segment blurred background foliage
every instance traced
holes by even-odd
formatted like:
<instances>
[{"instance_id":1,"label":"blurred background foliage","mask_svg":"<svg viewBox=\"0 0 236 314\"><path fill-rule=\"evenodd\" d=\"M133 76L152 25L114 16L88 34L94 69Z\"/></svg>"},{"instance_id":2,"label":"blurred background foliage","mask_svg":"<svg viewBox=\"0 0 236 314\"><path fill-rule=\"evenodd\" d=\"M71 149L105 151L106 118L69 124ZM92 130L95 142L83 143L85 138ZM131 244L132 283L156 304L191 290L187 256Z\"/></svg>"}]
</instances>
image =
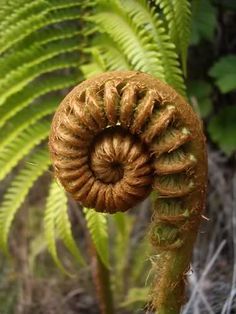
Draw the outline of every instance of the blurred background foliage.
<instances>
[{"instance_id":1,"label":"blurred background foliage","mask_svg":"<svg viewBox=\"0 0 236 314\"><path fill-rule=\"evenodd\" d=\"M128 214L118 214L111 217L80 209L52 178L47 146L47 139L52 115L63 97L72 87L86 78L103 71L132 69L148 72L167 82L186 98L203 119L209 148L209 196L206 214L211 221L203 224L194 256L193 274L190 278L188 303L182 313L234 313L236 308L234 300L236 288L236 228L235 205L236 188L235 163L236 137L236 42L235 38L236 20L236 4L234 0L109 0L82 1L78 0L0 0L0 178L1 182L0 233L1 260L0 265L0 313L58 313L99 313L91 277L88 239L90 235L103 264L110 268L112 288L118 313L143 313L148 290L151 248L145 235L151 214L149 199Z\"/></svg>"}]
</instances>

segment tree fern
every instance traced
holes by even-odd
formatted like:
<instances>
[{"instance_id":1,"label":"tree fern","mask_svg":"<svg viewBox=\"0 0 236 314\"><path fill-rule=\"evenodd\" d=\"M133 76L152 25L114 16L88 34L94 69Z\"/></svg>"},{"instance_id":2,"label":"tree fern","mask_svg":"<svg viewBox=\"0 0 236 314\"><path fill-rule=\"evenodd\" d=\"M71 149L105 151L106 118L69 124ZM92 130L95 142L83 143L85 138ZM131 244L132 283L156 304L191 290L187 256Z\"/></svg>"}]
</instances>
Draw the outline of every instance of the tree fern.
<instances>
[{"instance_id":1,"label":"tree fern","mask_svg":"<svg viewBox=\"0 0 236 314\"><path fill-rule=\"evenodd\" d=\"M25 165L20 171L13 179L10 186L4 195L4 197L0 207L0 248L6 252L7 252L7 241L11 225L15 215L17 211L23 202L25 198L33 184L38 178L41 175L48 169L50 163L48 154L47 149L43 148L34 152L34 153L28 160Z\"/></svg>"},{"instance_id":2,"label":"tree fern","mask_svg":"<svg viewBox=\"0 0 236 314\"><path fill-rule=\"evenodd\" d=\"M186 74L187 50L189 42L190 37L191 23L191 15L190 4L189 0L155 0L156 4L163 10L164 16L167 22L169 34L172 40L176 47L178 53L180 54L184 73Z\"/></svg>"},{"instance_id":3,"label":"tree fern","mask_svg":"<svg viewBox=\"0 0 236 314\"><path fill-rule=\"evenodd\" d=\"M50 254L55 262L60 268L64 270L64 268L61 263L58 256L56 246L56 241L57 237L62 240L66 247L81 265L84 265L84 260L76 244L72 234L71 228L71 224L68 216L67 209L67 197L64 191L59 184L55 181L53 181L50 186L49 193L47 200L44 218L44 222L45 238L47 242Z\"/></svg>"},{"instance_id":4,"label":"tree fern","mask_svg":"<svg viewBox=\"0 0 236 314\"><path fill-rule=\"evenodd\" d=\"M179 63L177 53L181 55L183 69L186 62L188 33L179 29L183 24L186 30L189 17L189 1L180 0L173 13L166 14L168 0L155 1L164 11L158 13L152 2L141 0L97 0L93 10L87 19L84 9L87 5L84 1L72 0L41 0L35 1L15 0L5 0L0 8L0 51L1 55L0 68L0 130L3 134L0 138L0 180L4 179L9 172L24 158L30 155L30 164L22 162L23 167L13 180L5 195L0 212L0 239L1 247L5 250L10 227L15 214L35 181L48 167L49 160L44 148L32 150L48 137L49 125L47 116L53 112L64 89L74 85L82 79L81 69L86 77L108 70L116 70L133 69L148 72L166 81L183 94L185 89L182 72ZM46 238L50 253L58 266L64 270L56 249L56 239L60 238L66 247L82 265L83 258L74 241L67 209L67 197L58 184L52 181L47 199L44 222ZM92 210L84 209L87 226L98 253L105 266L109 266L107 217ZM122 250L122 241L128 238L128 229L122 234L122 224L117 219L119 249ZM87 38L92 32L93 45L86 45ZM169 33L165 29L164 15L167 21ZM171 25L168 14L172 14L174 21ZM87 27L86 21L92 22L93 26ZM85 64L88 58L93 60ZM116 270L121 273L119 266Z\"/></svg>"},{"instance_id":5,"label":"tree fern","mask_svg":"<svg viewBox=\"0 0 236 314\"><path fill-rule=\"evenodd\" d=\"M84 212L88 230L98 253L103 263L106 267L109 267L109 260L108 241L108 235L107 218L105 214L99 213L92 209L83 208Z\"/></svg>"}]
</instances>

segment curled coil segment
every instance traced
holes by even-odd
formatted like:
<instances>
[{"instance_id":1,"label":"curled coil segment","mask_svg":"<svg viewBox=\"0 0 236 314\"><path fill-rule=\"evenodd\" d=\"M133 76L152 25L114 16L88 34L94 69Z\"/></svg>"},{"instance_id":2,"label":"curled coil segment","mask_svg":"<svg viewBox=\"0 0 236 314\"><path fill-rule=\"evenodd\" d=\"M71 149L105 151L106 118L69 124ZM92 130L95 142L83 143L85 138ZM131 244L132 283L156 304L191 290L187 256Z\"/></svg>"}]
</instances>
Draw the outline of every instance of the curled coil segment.
<instances>
[{"instance_id":1,"label":"curled coil segment","mask_svg":"<svg viewBox=\"0 0 236 314\"><path fill-rule=\"evenodd\" d=\"M101 211L112 213L129 209L145 198L153 190L156 196L151 234L155 244L166 249L176 248L182 245L184 236L188 230L198 223L201 211L204 205L206 186L206 163L205 142L200 121L189 105L170 87L148 74L138 72L126 71L124 72L110 72L99 75L82 83L73 89L65 98L56 112L52 123L49 144L55 175L74 199L80 202L85 206Z\"/></svg>"}]
</instances>

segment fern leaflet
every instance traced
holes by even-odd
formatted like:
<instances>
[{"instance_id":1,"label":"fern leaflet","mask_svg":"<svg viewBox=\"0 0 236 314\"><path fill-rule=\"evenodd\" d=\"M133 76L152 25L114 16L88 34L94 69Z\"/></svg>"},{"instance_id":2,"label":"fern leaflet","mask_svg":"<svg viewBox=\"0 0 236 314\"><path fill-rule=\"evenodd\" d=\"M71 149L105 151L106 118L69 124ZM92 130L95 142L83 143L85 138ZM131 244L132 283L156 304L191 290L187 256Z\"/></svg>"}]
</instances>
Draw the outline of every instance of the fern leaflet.
<instances>
[{"instance_id":1,"label":"fern leaflet","mask_svg":"<svg viewBox=\"0 0 236 314\"><path fill-rule=\"evenodd\" d=\"M67 206L67 197L65 192L63 188L56 182L51 183L55 185L57 185L53 187L55 195L55 199L57 194L57 197L56 202L62 206L56 211L55 215L55 219L58 230L59 237L63 242L66 247L75 258L81 265L85 265L85 262L83 257L77 246L72 233L71 227L71 223L69 219L68 211Z\"/></svg>"},{"instance_id":2,"label":"fern leaflet","mask_svg":"<svg viewBox=\"0 0 236 314\"><path fill-rule=\"evenodd\" d=\"M30 152L30 150L40 143L44 139L48 136L50 125L47 121L40 121L33 125L28 129L24 130L16 139L7 146L2 149L0 153L0 180L4 179L4 178L19 161Z\"/></svg>"},{"instance_id":3,"label":"fern leaflet","mask_svg":"<svg viewBox=\"0 0 236 314\"><path fill-rule=\"evenodd\" d=\"M66 274L70 276L70 273L67 272L59 259L56 244L56 239L57 235L55 225L55 216L58 211L62 208L63 205L64 204L58 201L58 197L57 190L55 190L55 182L53 182L50 187L48 196L47 198L45 211L44 216L44 232L45 238L47 245L48 250L55 263L60 270Z\"/></svg>"},{"instance_id":4,"label":"fern leaflet","mask_svg":"<svg viewBox=\"0 0 236 314\"><path fill-rule=\"evenodd\" d=\"M57 253L56 244L57 235L63 242L67 248L76 259L81 265L85 265L84 259L79 250L76 244L72 234L71 228L71 224L68 216L67 207L67 197L65 191L61 187L56 181L52 181L50 186L49 193L47 200L45 212L44 217L44 224L45 236L48 246L49 251L54 261L59 268L65 271L60 261Z\"/></svg>"},{"instance_id":5,"label":"fern leaflet","mask_svg":"<svg viewBox=\"0 0 236 314\"><path fill-rule=\"evenodd\" d=\"M6 102L0 107L0 127L2 127L6 122L9 119L27 106L34 101L38 98L48 93L72 86L78 81L78 75L73 73L64 76L48 75L47 78L38 81L34 81L30 84L17 93L8 98ZM45 100L41 99L40 102L41 103ZM39 106L39 103L36 104Z\"/></svg>"},{"instance_id":6,"label":"fern leaflet","mask_svg":"<svg viewBox=\"0 0 236 314\"><path fill-rule=\"evenodd\" d=\"M191 21L191 15L190 4L189 0L155 0L156 4L160 6L163 11L165 17L168 24L168 28L170 36L177 49L177 51L180 55L184 74L186 75L187 51L190 37Z\"/></svg>"},{"instance_id":7,"label":"fern leaflet","mask_svg":"<svg viewBox=\"0 0 236 314\"><path fill-rule=\"evenodd\" d=\"M0 106L4 103L8 97L15 93L19 91L28 84L34 79L42 74L47 73L53 72L53 71L67 68L78 67L78 55L69 55L64 57L66 58L61 58L61 56L53 58L53 60L48 60L44 62L29 69L25 69L13 77L7 82L9 86L6 86L6 82L0 89L1 94L0 97Z\"/></svg>"},{"instance_id":8,"label":"fern leaflet","mask_svg":"<svg viewBox=\"0 0 236 314\"><path fill-rule=\"evenodd\" d=\"M159 58L159 54L150 40L150 36L144 28L140 30L133 20L129 17L127 13L118 1L109 1L105 3L102 1L97 1L100 3L100 11L91 17L91 21L98 25L100 31L108 34L117 44L123 52L127 59L134 69L150 73L164 80L164 71Z\"/></svg>"},{"instance_id":9,"label":"fern leaflet","mask_svg":"<svg viewBox=\"0 0 236 314\"><path fill-rule=\"evenodd\" d=\"M15 177L12 181L10 186L4 195L3 201L0 207L0 245L1 249L7 253L7 241L11 225L15 215L17 211L23 202L33 184L38 178L40 176L48 169L50 162L47 150L45 148L38 150L26 161L25 165Z\"/></svg>"},{"instance_id":10,"label":"fern leaflet","mask_svg":"<svg viewBox=\"0 0 236 314\"><path fill-rule=\"evenodd\" d=\"M56 97L52 97L42 101L42 104L36 106L36 105L29 106L20 112L16 115L8 122L4 128L4 132L0 133L0 152L4 146L11 145L11 142L15 141L22 131L28 128L33 124L43 117L53 112L58 105L59 101L59 97L55 98Z\"/></svg>"},{"instance_id":11,"label":"fern leaflet","mask_svg":"<svg viewBox=\"0 0 236 314\"><path fill-rule=\"evenodd\" d=\"M88 230L95 246L96 250L100 257L104 265L108 268L109 268L109 260L108 239L108 233L107 218L106 214L100 213L97 212L92 209L84 208L83 210L84 212Z\"/></svg>"}]
</instances>

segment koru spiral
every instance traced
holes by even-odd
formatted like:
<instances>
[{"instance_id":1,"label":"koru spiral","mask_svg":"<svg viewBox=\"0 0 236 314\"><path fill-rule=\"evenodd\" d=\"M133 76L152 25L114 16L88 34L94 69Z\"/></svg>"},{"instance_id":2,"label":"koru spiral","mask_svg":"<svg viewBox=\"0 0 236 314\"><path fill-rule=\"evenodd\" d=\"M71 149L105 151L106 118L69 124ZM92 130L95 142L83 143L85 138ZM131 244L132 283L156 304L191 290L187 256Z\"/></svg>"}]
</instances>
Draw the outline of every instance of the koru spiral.
<instances>
[{"instance_id":1,"label":"koru spiral","mask_svg":"<svg viewBox=\"0 0 236 314\"><path fill-rule=\"evenodd\" d=\"M49 146L55 175L72 197L83 205L101 212L113 213L129 209L147 197L150 191L154 191L155 202L150 234L152 242L159 252L157 279L153 291L153 306L164 313L163 308L176 309L176 314L183 302L184 277L188 270L193 246L205 201L207 174L206 147L201 122L190 106L174 89L148 74L130 71L116 71L98 75L79 84L65 98L54 115L49 140Z\"/></svg>"},{"instance_id":2,"label":"koru spiral","mask_svg":"<svg viewBox=\"0 0 236 314\"><path fill-rule=\"evenodd\" d=\"M202 165L205 165L205 143L200 121L189 105L170 87L146 73L128 71L106 72L83 82L73 89L64 99L55 114L52 124L49 143L55 174L67 192L71 194L74 199L80 202L85 206L104 212L114 213L118 211L125 211L144 199L152 189L157 192L158 202L159 219L166 221L179 220L175 213L179 206L184 210L198 211L204 198L206 171Z\"/></svg>"}]
</instances>

